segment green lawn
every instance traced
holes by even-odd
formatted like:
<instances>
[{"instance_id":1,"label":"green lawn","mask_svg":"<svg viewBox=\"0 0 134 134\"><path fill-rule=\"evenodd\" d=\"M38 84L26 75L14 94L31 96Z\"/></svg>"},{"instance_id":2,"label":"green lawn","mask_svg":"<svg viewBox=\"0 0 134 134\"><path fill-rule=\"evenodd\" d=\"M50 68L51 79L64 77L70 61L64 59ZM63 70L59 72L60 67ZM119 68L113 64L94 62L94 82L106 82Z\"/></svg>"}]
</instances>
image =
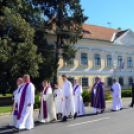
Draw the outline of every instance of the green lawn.
<instances>
[{"instance_id":1,"label":"green lawn","mask_svg":"<svg viewBox=\"0 0 134 134\"><path fill-rule=\"evenodd\" d=\"M3 113L8 113L12 111L12 106L7 106L9 107L0 107L0 114Z\"/></svg>"},{"instance_id":2,"label":"green lawn","mask_svg":"<svg viewBox=\"0 0 134 134\"><path fill-rule=\"evenodd\" d=\"M6 96L12 96L12 94L6 94ZM0 97L4 97L1 93L0 96Z\"/></svg>"}]
</instances>

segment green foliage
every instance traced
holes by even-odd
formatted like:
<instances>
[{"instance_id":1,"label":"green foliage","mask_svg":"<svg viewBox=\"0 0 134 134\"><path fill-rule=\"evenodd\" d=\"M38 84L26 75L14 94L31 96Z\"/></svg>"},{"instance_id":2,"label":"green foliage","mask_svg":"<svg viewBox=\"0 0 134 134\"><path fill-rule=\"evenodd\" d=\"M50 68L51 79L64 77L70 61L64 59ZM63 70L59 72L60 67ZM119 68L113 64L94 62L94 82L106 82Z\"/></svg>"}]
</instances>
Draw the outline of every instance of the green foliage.
<instances>
[{"instance_id":1,"label":"green foliage","mask_svg":"<svg viewBox=\"0 0 134 134\"><path fill-rule=\"evenodd\" d=\"M20 7L22 9L24 5L23 6L24 3L28 5L28 2L23 0L12 0L14 1L8 0L1 0L0 3L0 54L0 82L0 88L2 93L5 94L7 89L13 90L17 87L15 87L15 83L16 79L26 73L30 74L32 78L39 77L39 71L38 73L39 68L38 64L41 64L43 61L41 54L37 53L37 46L33 44L34 41L35 31L27 21L21 16L25 15L20 11ZM22 10L25 11L26 7ZM29 13L31 12L29 9Z\"/></svg>"},{"instance_id":2,"label":"green foliage","mask_svg":"<svg viewBox=\"0 0 134 134\"><path fill-rule=\"evenodd\" d=\"M111 98L111 94L109 92L105 92L105 100L110 100Z\"/></svg>"},{"instance_id":3,"label":"green foliage","mask_svg":"<svg viewBox=\"0 0 134 134\"><path fill-rule=\"evenodd\" d=\"M83 99L84 103L86 102L90 102L91 100L91 90L90 92L86 90L84 90L82 94ZM105 100L107 100L111 99L111 96L109 92L105 92Z\"/></svg>"},{"instance_id":4,"label":"green foliage","mask_svg":"<svg viewBox=\"0 0 134 134\"><path fill-rule=\"evenodd\" d=\"M80 1L80 0L39 0L32 0L33 5L36 7L41 7L41 9L44 13L44 17L46 18L45 26L50 26L48 27L55 25L56 30L52 29L57 37L56 42L55 41L56 45L55 51L56 52L55 61L55 66L57 66L57 68L55 72L54 73L54 82L58 81L57 80L57 72L59 60L60 55L62 55L64 60L70 60L70 58L74 58L75 53L76 53L74 49L73 51L72 44L76 44L78 38L79 40L82 36L82 23L88 18L83 15L83 11L85 11L81 8ZM47 27L44 31L49 28ZM62 48L62 52L61 50ZM66 48L68 49L65 49Z\"/></svg>"},{"instance_id":5,"label":"green foliage","mask_svg":"<svg viewBox=\"0 0 134 134\"><path fill-rule=\"evenodd\" d=\"M121 96L124 97L132 97L132 90L122 90L121 92Z\"/></svg>"},{"instance_id":6,"label":"green foliage","mask_svg":"<svg viewBox=\"0 0 134 134\"><path fill-rule=\"evenodd\" d=\"M84 104L86 102L90 102L91 100L91 92L90 92L86 90L84 90L82 94Z\"/></svg>"},{"instance_id":7,"label":"green foliage","mask_svg":"<svg viewBox=\"0 0 134 134\"><path fill-rule=\"evenodd\" d=\"M39 95L41 94L38 94L35 96L35 100L34 109L36 109L40 107Z\"/></svg>"}]
</instances>

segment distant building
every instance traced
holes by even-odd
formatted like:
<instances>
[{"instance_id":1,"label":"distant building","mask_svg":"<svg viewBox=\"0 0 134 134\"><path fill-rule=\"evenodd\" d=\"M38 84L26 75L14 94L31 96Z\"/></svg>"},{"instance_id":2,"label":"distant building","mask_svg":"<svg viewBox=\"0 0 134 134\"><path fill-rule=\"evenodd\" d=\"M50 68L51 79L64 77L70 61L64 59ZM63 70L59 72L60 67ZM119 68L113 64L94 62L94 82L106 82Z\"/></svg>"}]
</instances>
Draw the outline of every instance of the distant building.
<instances>
[{"instance_id":1,"label":"distant building","mask_svg":"<svg viewBox=\"0 0 134 134\"><path fill-rule=\"evenodd\" d=\"M128 89L130 85L131 85L133 81L134 71L134 61L133 63L134 55L134 35L133 31L129 29L124 31L93 25L83 24L83 38L77 42L78 43L73 46L77 49L76 57L75 59L71 59L71 62L69 62L65 63L62 58L60 59L59 64L60 64L58 74L58 80L61 88L63 82L61 76L62 74L66 74L68 77L69 81L74 82L74 79L78 79L78 80L81 84L83 88L84 89L91 90L92 85L95 81L95 77L96 75L100 75L101 76L101 80L105 83L106 89L110 89L112 85L112 79L116 77L117 80L121 85L123 89ZM52 35L48 37L48 41L53 42L54 42L54 36L52 33Z\"/></svg>"}]
</instances>

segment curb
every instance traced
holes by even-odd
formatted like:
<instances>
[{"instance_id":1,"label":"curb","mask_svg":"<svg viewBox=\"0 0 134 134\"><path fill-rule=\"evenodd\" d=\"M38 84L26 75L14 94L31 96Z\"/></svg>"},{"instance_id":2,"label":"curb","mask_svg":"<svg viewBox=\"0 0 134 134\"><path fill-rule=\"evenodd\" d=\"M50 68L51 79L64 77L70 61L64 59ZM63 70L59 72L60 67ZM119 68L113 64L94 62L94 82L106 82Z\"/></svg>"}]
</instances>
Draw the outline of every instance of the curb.
<instances>
[{"instance_id":1,"label":"curb","mask_svg":"<svg viewBox=\"0 0 134 134\"><path fill-rule=\"evenodd\" d=\"M4 113L0 114L0 118L2 116L11 115L11 112L7 113ZM122 102L131 101L133 99L122 99ZM106 101L106 104L112 103L112 101ZM39 111L39 109L34 109L34 113L35 112ZM89 104L84 107L89 107L90 106L90 102Z\"/></svg>"}]
</instances>

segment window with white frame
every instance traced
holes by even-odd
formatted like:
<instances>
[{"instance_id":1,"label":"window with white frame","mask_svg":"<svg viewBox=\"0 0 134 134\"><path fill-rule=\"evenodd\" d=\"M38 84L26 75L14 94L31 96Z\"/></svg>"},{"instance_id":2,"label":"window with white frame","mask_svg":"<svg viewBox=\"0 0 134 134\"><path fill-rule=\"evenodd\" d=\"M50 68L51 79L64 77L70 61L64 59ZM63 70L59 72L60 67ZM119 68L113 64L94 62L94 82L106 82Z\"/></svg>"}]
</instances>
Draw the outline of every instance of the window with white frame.
<instances>
[{"instance_id":1,"label":"window with white frame","mask_svg":"<svg viewBox=\"0 0 134 134\"><path fill-rule=\"evenodd\" d=\"M129 77L128 80L128 84L131 85L133 84L133 77Z\"/></svg>"},{"instance_id":2,"label":"window with white frame","mask_svg":"<svg viewBox=\"0 0 134 134\"><path fill-rule=\"evenodd\" d=\"M81 64L84 65L88 65L88 54L84 52L82 52L81 55Z\"/></svg>"},{"instance_id":3,"label":"window with white frame","mask_svg":"<svg viewBox=\"0 0 134 134\"><path fill-rule=\"evenodd\" d=\"M127 64L128 68L132 68L133 66L133 64L132 57L128 57L127 60Z\"/></svg>"},{"instance_id":4,"label":"window with white frame","mask_svg":"<svg viewBox=\"0 0 134 134\"><path fill-rule=\"evenodd\" d=\"M122 87L124 85L124 81L123 77L119 77L119 83Z\"/></svg>"},{"instance_id":5,"label":"window with white frame","mask_svg":"<svg viewBox=\"0 0 134 134\"><path fill-rule=\"evenodd\" d=\"M120 68L121 66L122 68L123 60L122 56L118 56L118 65Z\"/></svg>"},{"instance_id":6,"label":"window with white frame","mask_svg":"<svg viewBox=\"0 0 134 134\"><path fill-rule=\"evenodd\" d=\"M94 55L95 61L95 66L101 66L101 58L100 54L95 53L97 54Z\"/></svg>"},{"instance_id":7,"label":"window with white frame","mask_svg":"<svg viewBox=\"0 0 134 134\"><path fill-rule=\"evenodd\" d=\"M74 78L72 77L68 77L68 81L70 81L72 85L73 88L74 85Z\"/></svg>"},{"instance_id":8,"label":"window with white frame","mask_svg":"<svg viewBox=\"0 0 134 134\"><path fill-rule=\"evenodd\" d=\"M88 87L89 86L89 82L87 77L83 77L81 78L82 82L82 87Z\"/></svg>"},{"instance_id":9,"label":"window with white frame","mask_svg":"<svg viewBox=\"0 0 134 134\"><path fill-rule=\"evenodd\" d=\"M74 58L72 58L66 62L68 66L69 65L74 65Z\"/></svg>"},{"instance_id":10,"label":"window with white frame","mask_svg":"<svg viewBox=\"0 0 134 134\"><path fill-rule=\"evenodd\" d=\"M108 54L107 57L107 64L108 68L110 66L112 66L112 55Z\"/></svg>"},{"instance_id":11,"label":"window with white frame","mask_svg":"<svg viewBox=\"0 0 134 134\"><path fill-rule=\"evenodd\" d=\"M108 86L112 86L113 82L113 78L112 77L108 77L107 80L107 84Z\"/></svg>"}]
</instances>

